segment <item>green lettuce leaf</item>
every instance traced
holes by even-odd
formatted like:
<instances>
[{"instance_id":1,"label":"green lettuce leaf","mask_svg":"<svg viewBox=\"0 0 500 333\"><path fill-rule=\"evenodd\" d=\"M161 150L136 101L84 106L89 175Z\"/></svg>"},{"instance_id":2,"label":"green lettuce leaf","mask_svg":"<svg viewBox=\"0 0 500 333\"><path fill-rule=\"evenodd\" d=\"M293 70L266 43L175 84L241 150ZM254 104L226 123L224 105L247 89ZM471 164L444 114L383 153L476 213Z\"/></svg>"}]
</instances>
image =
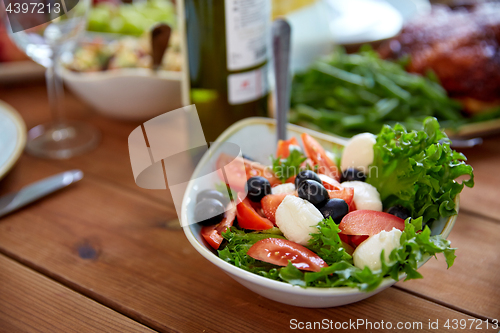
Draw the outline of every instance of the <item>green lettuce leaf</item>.
<instances>
[{"instance_id":1,"label":"green lettuce leaf","mask_svg":"<svg viewBox=\"0 0 500 333\"><path fill-rule=\"evenodd\" d=\"M367 266L363 269L354 266L350 255L345 251L338 235L340 231L334 222L330 219L326 219L318 224L318 233L312 235L313 239L308 247L313 250L330 265L319 272L302 272L290 263L285 268L256 260L247 255L248 249L259 240L270 237L283 237L278 235L253 232L249 233L234 227L223 233L223 237L227 240L227 244L219 252L219 256L224 260L238 267L271 279L285 282L302 287L320 287L324 288L339 287L350 287L365 291L371 291L378 287L386 277L390 277L397 281L402 273L406 274L406 280L423 277L417 271L418 264L430 256L443 252L449 268L453 264L455 249L450 247L450 242L437 235L431 237L430 230L427 226L422 230L422 218L405 220L405 228L401 236L401 246L393 250L389 256L389 261L386 261L383 253L381 253L382 268L377 271L371 271Z\"/></svg>"},{"instance_id":2,"label":"green lettuce leaf","mask_svg":"<svg viewBox=\"0 0 500 333\"><path fill-rule=\"evenodd\" d=\"M424 130L408 132L402 125L397 124L392 127L386 125L378 135L374 150L374 162L369 168L367 182L376 187L380 194L384 207L400 205L408 209L412 217L422 216L424 224L441 217L446 217L456 214L454 199L462 190L464 186L472 187L474 183L473 168L465 163L466 159L464 155L451 149L449 139L440 129L438 121L434 117L429 117L424 120ZM466 175L470 178L457 183L456 178Z\"/></svg>"},{"instance_id":3,"label":"green lettuce leaf","mask_svg":"<svg viewBox=\"0 0 500 333\"><path fill-rule=\"evenodd\" d=\"M289 155L286 159L274 158L271 155L273 174L284 183L291 177L296 175L300 171L300 167L302 163L307 159L304 154L298 150L291 150Z\"/></svg>"}]
</instances>

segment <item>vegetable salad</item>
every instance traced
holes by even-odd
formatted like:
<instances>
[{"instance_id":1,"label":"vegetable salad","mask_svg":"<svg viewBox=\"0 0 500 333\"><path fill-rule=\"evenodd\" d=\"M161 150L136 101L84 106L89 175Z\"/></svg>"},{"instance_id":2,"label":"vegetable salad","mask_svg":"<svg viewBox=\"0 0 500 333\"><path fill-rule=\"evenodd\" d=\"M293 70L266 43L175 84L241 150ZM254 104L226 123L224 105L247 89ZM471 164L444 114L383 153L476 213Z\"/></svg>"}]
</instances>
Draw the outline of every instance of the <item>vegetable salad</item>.
<instances>
[{"instance_id":1,"label":"vegetable salad","mask_svg":"<svg viewBox=\"0 0 500 333\"><path fill-rule=\"evenodd\" d=\"M222 259L240 268L265 277L303 287L352 287L364 291L374 291L387 276L397 280L402 272L408 280L422 277L417 271L418 264L430 256L443 252L448 268L454 263L455 249L450 247L450 242L439 235L432 235L429 227L435 220L456 214L455 198L465 186L473 187L473 169L465 163L465 156L452 150L436 119L429 116L424 122L422 131L407 131L402 125L384 126L379 135L361 134L351 139L337 158L306 133L301 135L302 147L296 138L279 142L275 156L271 156L271 166L265 166L247 158L242 158L246 170L226 170L226 175L233 187L239 179L244 186L226 191L226 185L216 185L219 190L206 190L198 193L194 216L202 224L201 235ZM217 164L227 165L231 157L221 154ZM468 180L457 182L457 178L464 175L470 176ZM208 212L211 219L199 218Z\"/></svg>"}]
</instances>

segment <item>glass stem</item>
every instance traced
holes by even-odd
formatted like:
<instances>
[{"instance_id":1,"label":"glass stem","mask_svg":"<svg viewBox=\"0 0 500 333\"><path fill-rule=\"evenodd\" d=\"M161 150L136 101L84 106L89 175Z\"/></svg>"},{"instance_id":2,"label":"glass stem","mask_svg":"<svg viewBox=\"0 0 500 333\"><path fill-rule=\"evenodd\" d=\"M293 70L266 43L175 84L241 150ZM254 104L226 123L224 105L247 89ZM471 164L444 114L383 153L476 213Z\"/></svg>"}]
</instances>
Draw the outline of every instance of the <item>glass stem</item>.
<instances>
[{"instance_id":1,"label":"glass stem","mask_svg":"<svg viewBox=\"0 0 500 333\"><path fill-rule=\"evenodd\" d=\"M57 62L59 58L59 48L54 46L51 58L51 66L47 67L46 74L46 81L48 93L49 103L52 115L52 121L56 127L64 128L65 120L63 107L64 91L63 84L62 80L60 76L57 72Z\"/></svg>"}]
</instances>

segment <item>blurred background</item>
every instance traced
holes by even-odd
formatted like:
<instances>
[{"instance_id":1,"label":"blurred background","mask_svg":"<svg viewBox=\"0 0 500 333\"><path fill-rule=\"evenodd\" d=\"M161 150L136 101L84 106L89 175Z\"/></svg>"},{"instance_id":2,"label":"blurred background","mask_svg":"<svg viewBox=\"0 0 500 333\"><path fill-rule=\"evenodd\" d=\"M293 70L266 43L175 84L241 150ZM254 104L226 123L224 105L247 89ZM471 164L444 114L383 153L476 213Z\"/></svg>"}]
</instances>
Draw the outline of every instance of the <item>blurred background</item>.
<instances>
[{"instance_id":1,"label":"blurred background","mask_svg":"<svg viewBox=\"0 0 500 333\"><path fill-rule=\"evenodd\" d=\"M417 0L273 0L271 18L286 17L292 27L291 69L295 76L293 80L290 121L325 132L348 136L364 131L377 132L384 123L403 122L410 128L427 115L435 115L450 132L456 135L470 136L490 132L500 127L498 123L500 96L500 9L498 1L462 0L437 1ZM84 37L61 54L57 72L63 79L67 88L98 113L120 120L144 120L182 105L182 72L186 70L182 37L179 31L178 9L174 0L151 0L143 1L93 0ZM0 24L0 83L5 85L43 78L44 69L33 61L11 41L4 26ZM172 28L166 51L158 64L154 64L151 29L161 22ZM190 58L191 88L191 102L202 105L214 98L215 92L193 86L193 64ZM265 114L272 114L272 102L263 108ZM150 70L154 66L156 75L152 76ZM186 8L188 12L190 1L186 1ZM202 57L211 52L205 49ZM263 114L251 112L245 115ZM235 120L231 119L224 127Z\"/></svg>"}]
</instances>

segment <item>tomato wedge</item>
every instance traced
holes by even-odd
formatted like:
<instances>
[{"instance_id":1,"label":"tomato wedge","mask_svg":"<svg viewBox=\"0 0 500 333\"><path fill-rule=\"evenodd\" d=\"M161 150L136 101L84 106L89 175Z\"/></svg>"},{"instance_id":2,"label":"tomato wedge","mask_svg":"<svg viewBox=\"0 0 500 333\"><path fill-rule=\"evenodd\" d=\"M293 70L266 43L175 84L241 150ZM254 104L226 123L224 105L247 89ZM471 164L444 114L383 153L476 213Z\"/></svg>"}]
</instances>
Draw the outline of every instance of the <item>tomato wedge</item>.
<instances>
[{"instance_id":1,"label":"tomato wedge","mask_svg":"<svg viewBox=\"0 0 500 333\"><path fill-rule=\"evenodd\" d=\"M297 269L318 272L324 267L328 267L324 260L316 254L303 246L285 239L277 238L267 238L257 242L248 250L247 254L253 258L259 260L280 266L287 266L289 260Z\"/></svg>"},{"instance_id":2,"label":"tomato wedge","mask_svg":"<svg viewBox=\"0 0 500 333\"><path fill-rule=\"evenodd\" d=\"M404 220L389 213L367 210L357 210L347 214L342 220L339 226L343 234L350 235L366 235L371 236L377 234L382 231L391 231L394 227L402 231L404 230Z\"/></svg>"},{"instance_id":3,"label":"tomato wedge","mask_svg":"<svg viewBox=\"0 0 500 333\"><path fill-rule=\"evenodd\" d=\"M279 140L278 143L277 147L276 156L278 158L286 158L290 155L289 146L292 145L299 146L299 144L296 138L292 137L291 139L287 140Z\"/></svg>"},{"instance_id":4,"label":"tomato wedge","mask_svg":"<svg viewBox=\"0 0 500 333\"><path fill-rule=\"evenodd\" d=\"M280 180L275 177L270 167L262 165L263 164L238 157L234 158L233 156L221 152L216 162L216 166L219 178L225 182L235 191L244 191L246 182L250 178L254 176L261 176L265 178L270 182L271 186L281 184ZM227 183L221 170L224 169L227 179Z\"/></svg>"},{"instance_id":5,"label":"tomato wedge","mask_svg":"<svg viewBox=\"0 0 500 333\"><path fill-rule=\"evenodd\" d=\"M349 207L353 203L354 193L354 188L348 187L343 187L337 190L327 190L329 194L330 199L336 198L344 200L347 204Z\"/></svg>"},{"instance_id":6,"label":"tomato wedge","mask_svg":"<svg viewBox=\"0 0 500 333\"><path fill-rule=\"evenodd\" d=\"M291 195L289 194L284 193L282 194L274 194L266 195L261 201L262 208L266 217L272 222L275 223L275 217L276 211L278 207L287 195Z\"/></svg>"},{"instance_id":7,"label":"tomato wedge","mask_svg":"<svg viewBox=\"0 0 500 333\"><path fill-rule=\"evenodd\" d=\"M328 190L338 190L342 189L342 186L340 182L326 175L322 174L318 174L318 176L322 182L324 187Z\"/></svg>"},{"instance_id":8,"label":"tomato wedge","mask_svg":"<svg viewBox=\"0 0 500 333\"><path fill-rule=\"evenodd\" d=\"M336 180L340 180L340 174L339 170L334 162L326 155L326 151L324 149L316 140L306 133L303 133L301 136L304 146L305 152L308 158L312 160L315 165L319 167L319 172L328 176Z\"/></svg>"},{"instance_id":9,"label":"tomato wedge","mask_svg":"<svg viewBox=\"0 0 500 333\"><path fill-rule=\"evenodd\" d=\"M253 230L264 230L272 228L274 226L272 222L266 218L260 216L257 212L253 207L249 199L244 197L244 193L237 193L240 201L237 205L236 210L236 215L238 220L238 224L241 228Z\"/></svg>"},{"instance_id":10,"label":"tomato wedge","mask_svg":"<svg viewBox=\"0 0 500 333\"><path fill-rule=\"evenodd\" d=\"M356 247L364 241L370 236L367 235L354 235L350 236L350 241L353 246Z\"/></svg>"},{"instance_id":11,"label":"tomato wedge","mask_svg":"<svg viewBox=\"0 0 500 333\"><path fill-rule=\"evenodd\" d=\"M209 243L210 246L216 250L218 249L223 240L222 233L226 231L228 228L232 226L235 219L236 214L236 210L231 203L231 207L226 211L224 219L219 223L215 225L209 226L204 226L201 230L201 234L205 240Z\"/></svg>"}]
</instances>

